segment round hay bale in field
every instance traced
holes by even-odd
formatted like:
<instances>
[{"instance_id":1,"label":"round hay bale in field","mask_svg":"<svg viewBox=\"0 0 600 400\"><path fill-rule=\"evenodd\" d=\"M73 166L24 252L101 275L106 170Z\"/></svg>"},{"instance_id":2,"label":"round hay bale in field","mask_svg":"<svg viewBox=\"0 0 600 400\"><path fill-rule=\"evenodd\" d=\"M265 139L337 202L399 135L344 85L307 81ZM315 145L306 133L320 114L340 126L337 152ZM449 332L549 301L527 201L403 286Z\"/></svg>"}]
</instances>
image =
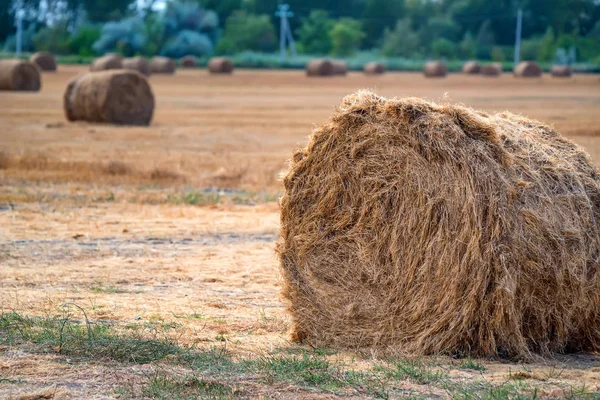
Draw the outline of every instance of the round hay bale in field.
<instances>
[{"instance_id":1,"label":"round hay bale in field","mask_svg":"<svg viewBox=\"0 0 600 400\"><path fill-rule=\"evenodd\" d=\"M569 66L563 65L553 65L551 69L551 76L554 77L563 78L567 78L572 76L572 70Z\"/></svg>"},{"instance_id":2,"label":"round hay bale in field","mask_svg":"<svg viewBox=\"0 0 600 400\"><path fill-rule=\"evenodd\" d=\"M128 58L123 59L122 64L123 68L126 69L133 70L137 71L146 76L149 76L151 73L149 64L145 57L137 56L136 57Z\"/></svg>"},{"instance_id":3,"label":"round hay bale in field","mask_svg":"<svg viewBox=\"0 0 600 400\"><path fill-rule=\"evenodd\" d=\"M483 76L490 77L498 77L502 75L502 71L503 71L501 63L491 63L482 68L481 73Z\"/></svg>"},{"instance_id":4,"label":"round hay bale in field","mask_svg":"<svg viewBox=\"0 0 600 400\"><path fill-rule=\"evenodd\" d=\"M39 67L41 71L50 72L57 70L57 65L55 57L51 53L47 52L37 52L30 57L30 62L31 62Z\"/></svg>"},{"instance_id":5,"label":"round hay bale in field","mask_svg":"<svg viewBox=\"0 0 600 400\"><path fill-rule=\"evenodd\" d=\"M533 77L542 77L543 72L540 66L536 63L532 61L525 61L520 63L515 67L514 72L515 77L526 77L524 78Z\"/></svg>"},{"instance_id":6,"label":"round hay bale in field","mask_svg":"<svg viewBox=\"0 0 600 400\"><path fill-rule=\"evenodd\" d=\"M102 71L106 70L119 69L123 68L123 56L116 54L108 54L101 57L95 59L90 66L90 71Z\"/></svg>"},{"instance_id":7,"label":"round hay bale in field","mask_svg":"<svg viewBox=\"0 0 600 400\"><path fill-rule=\"evenodd\" d=\"M333 67L333 74L339 76L344 76L347 74L348 70L347 63L344 61L332 61Z\"/></svg>"},{"instance_id":8,"label":"round hay bale in field","mask_svg":"<svg viewBox=\"0 0 600 400\"><path fill-rule=\"evenodd\" d=\"M281 227L277 248L283 280L282 293L292 318L292 339L318 346L345 348L390 346L417 354L445 354L465 356L522 358L562 351L600 351L600 182L598 172L586 152L544 124L508 113L490 115L458 105L439 105L415 98L386 100L366 90L347 96L330 120L314 131L306 148L294 153L281 198Z\"/></svg>"},{"instance_id":9,"label":"round hay bale in field","mask_svg":"<svg viewBox=\"0 0 600 400\"><path fill-rule=\"evenodd\" d=\"M180 65L184 68L195 68L197 65L197 61L195 57L191 55L183 56L180 60Z\"/></svg>"},{"instance_id":10,"label":"round hay bale in field","mask_svg":"<svg viewBox=\"0 0 600 400\"><path fill-rule=\"evenodd\" d=\"M366 75L379 75L384 74L386 69L384 64L382 63L375 62L371 62L369 63L368 63L364 66L363 71Z\"/></svg>"},{"instance_id":11,"label":"round hay bale in field","mask_svg":"<svg viewBox=\"0 0 600 400\"><path fill-rule=\"evenodd\" d=\"M463 65L462 72L465 74L469 74L471 75L480 73L482 69L481 64L476 61L468 61Z\"/></svg>"},{"instance_id":12,"label":"round hay bale in field","mask_svg":"<svg viewBox=\"0 0 600 400\"><path fill-rule=\"evenodd\" d=\"M333 63L329 60L325 59L313 59L306 64L305 69L307 76L311 77L330 76L334 75L334 67Z\"/></svg>"},{"instance_id":13,"label":"round hay bale in field","mask_svg":"<svg viewBox=\"0 0 600 400\"><path fill-rule=\"evenodd\" d=\"M214 57L209 60L207 67L210 73L215 74L232 74L234 67L233 62L227 58L223 57Z\"/></svg>"},{"instance_id":14,"label":"round hay bale in field","mask_svg":"<svg viewBox=\"0 0 600 400\"><path fill-rule=\"evenodd\" d=\"M441 61L431 61L426 63L423 70L425 77L445 77L447 74L447 67L445 63Z\"/></svg>"},{"instance_id":15,"label":"round hay bale in field","mask_svg":"<svg viewBox=\"0 0 600 400\"><path fill-rule=\"evenodd\" d=\"M81 120L90 122L107 123L125 125L149 125L153 115L155 101L152 91L146 78L137 71L122 69L89 73L74 79L70 81L64 94L64 108L68 120L73 121Z\"/></svg>"},{"instance_id":16,"label":"round hay bale in field","mask_svg":"<svg viewBox=\"0 0 600 400\"><path fill-rule=\"evenodd\" d=\"M0 61L0 90L5 91L39 91L41 87L41 78L39 70L33 63L27 61L12 59L4 59Z\"/></svg>"},{"instance_id":17,"label":"round hay bale in field","mask_svg":"<svg viewBox=\"0 0 600 400\"><path fill-rule=\"evenodd\" d=\"M174 74L176 69L176 63L171 59L166 57L156 56L151 59L150 66L151 73L156 74Z\"/></svg>"}]
</instances>

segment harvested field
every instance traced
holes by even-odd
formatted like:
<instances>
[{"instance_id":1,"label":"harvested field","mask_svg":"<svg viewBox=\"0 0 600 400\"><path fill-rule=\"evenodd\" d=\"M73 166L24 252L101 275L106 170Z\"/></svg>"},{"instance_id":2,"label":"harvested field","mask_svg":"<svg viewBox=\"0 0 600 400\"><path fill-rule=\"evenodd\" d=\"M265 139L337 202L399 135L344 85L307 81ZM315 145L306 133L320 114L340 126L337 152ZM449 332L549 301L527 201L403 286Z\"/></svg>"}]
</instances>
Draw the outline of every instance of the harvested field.
<instances>
[{"instance_id":1,"label":"harvested field","mask_svg":"<svg viewBox=\"0 0 600 400\"><path fill-rule=\"evenodd\" d=\"M290 321L278 296L281 286L274 246L279 225L279 177L294 149L305 147L310 130L326 121L345 94L368 87L385 97L418 96L441 103L458 102L490 112L507 110L545 122L586 149L596 165L600 165L599 77L577 75L565 81L549 77L524 81L506 73L494 80L451 73L443 80L429 80L419 73L389 73L375 78L351 71L345 79L309 79L303 71L237 71L227 78L211 75L206 70L180 70L174 75L149 77L156 100L155 114L150 127L122 127L65 121L61 101L67 82L88 68L61 65L56 74L45 75L40 93L4 92L0 97L0 347L0 398L24 394L79 398L145 397L149 398L232 397L323 398L345 397L482 398L533 398L597 398L600 387L600 356L592 354L563 355L526 364L439 357L412 358L403 353L318 350L289 343L287 333Z\"/></svg>"}]
</instances>

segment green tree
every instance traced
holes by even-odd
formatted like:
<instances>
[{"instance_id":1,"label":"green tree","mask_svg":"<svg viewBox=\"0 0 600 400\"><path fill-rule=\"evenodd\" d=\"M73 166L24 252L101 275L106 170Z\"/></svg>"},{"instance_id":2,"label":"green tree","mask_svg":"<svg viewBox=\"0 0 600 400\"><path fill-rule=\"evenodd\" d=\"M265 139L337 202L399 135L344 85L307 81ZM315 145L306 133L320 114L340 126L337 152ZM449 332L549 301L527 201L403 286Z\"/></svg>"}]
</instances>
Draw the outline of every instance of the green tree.
<instances>
[{"instance_id":1,"label":"green tree","mask_svg":"<svg viewBox=\"0 0 600 400\"><path fill-rule=\"evenodd\" d=\"M554 31L551 27L548 27L545 34L540 40L540 45L538 57L539 61L552 61L555 55L557 47L556 47Z\"/></svg>"},{"instance_id":2,"label":"green tree","mask_svg":"<svg viewBox=\"0 0 600 400\"><path fill-rule=\"evenodd\" d=\"M332 43L332 55L337 56L348 56L354 53L359 47L365 35L362 29L360 21L350 18L340 18L333 26L330 32Z\"/></svg>"},{"instance_id":3,"label":"green tree","mask_svg":"<svg viewBox=\"0 0 600 400\"><path fill-rule=\"evenodd\" d=\"M248 50L267 52L275 49L277 40L274 27L268 15L253 15L243 11L235 11L227 20L222 38L217 45L217 52L220 54L228 54Z\"/></svg>"},{"instance_id":4,"label":"green tree","mask_svg":"<svg viewBox=\"0 0 600 400\"><path fill-rule=\"evenodd\" d=\"M303 20L302 24L296 31L296 33L302 52L310 54L327 54L331 51L332 43L330 33L335 23L329 16L327 12L323 10L313 10L309 16Z\"/></svg>"},{"instance_id":5,"label":"green tree","mask_svg":"<svg viewBox=\"0 0 600 400\"><path fill-rule=\"evenodd\" d=\"M119 20L123 18L127 15L127 12L134 0L81 0L81 5L85 8L87 19L91 22L103 22Z\"/></svg>"},{"instance_id":6,"label":"green tree","mask_svg":"<svg viewBox=\"0 0 600 400\"><path fill-rule=\"evenodd\" d=\"M366 0L365 8L362 15L362 19L365 35L364 45L370 47L374 46L381 38L386 29L392 28L398 19L402 18L404 11L404 0L398 0L393 1L387 0Z\"/></svg>"},{"instance_id":7,"label":"green tree","mask_svg":"<svg viewBox=\"0 0 600 400\"><path fill-rule=\"evenodd\" d=\"M382 49L383 54L387 56L415 57L420 48L420 38L418 34L412 30L411 23L409 19L398 20L393 30L387 29L384 33Z\"/></svg>"},{"instance_id":8,"label":"green tree","mask_svg":"<svg viewBox=\"0 0 600 400\"><path fill-rule=\"evenodd\" d=\"M459 56L464 59L470 59L476 57L476 42L474 36L470 32L466 32L462 40L459 45Z\"/></svg>"},{"instance_id":9,"label":"green tree","mask_svg":"<svg viewBox=\"0 0 600 400\"><path fill-rule=\"evenodd\" d=\"M39 30L33 37L33 43L36 51L47 51L56 54L68 54L70 51L70 35L66 23L60 22L51 27L46 27Z\"/></svg>"},{"instance_id":10,"label":"green tree","mask_svg":"<svg viewBox=\"0 0 600 400\"><path fill-rule=\"evenodd\" d=\"M478 32L476 39L476 57L486 59L490 57L491 51L496 42L495 37L490 20L485 20L481 25Z\"/></svg>"},{"instance_id":11,"label":"green tree","mask_svg":"<svg viewBox=\"0 0 600 400\"><path fill-rule=\"evenodd\" d=\"M101 36L101 31L100 27L92 25L82 25L73 34L70 41L69 46L70 53L82 56L92 56L96 54L92 46Z\"/></svg>"},{"instance_id":12,"label":"green tree","mask_svg":"<svg viewBox=\"0 0 600 400\"><path fill-rule=\"evenodd\" d=\"M451 41L445 38L436 38L432 43L431 47L433 56L439 58L444 58L449 59L456 58L457 52L457 46Z\"/></svg>"},{"instance_id":13,"label":"green tree","mask_svg":"<svg viewBox=\"0 0 600 400\"><path fill-rule=\"evenodd\" d=\"M226 21L227 19L234 11L242 9L243 0L199 0L199 4L205 9L212 10L218 14L220 21Z\"/></svg>"}]
</instances>

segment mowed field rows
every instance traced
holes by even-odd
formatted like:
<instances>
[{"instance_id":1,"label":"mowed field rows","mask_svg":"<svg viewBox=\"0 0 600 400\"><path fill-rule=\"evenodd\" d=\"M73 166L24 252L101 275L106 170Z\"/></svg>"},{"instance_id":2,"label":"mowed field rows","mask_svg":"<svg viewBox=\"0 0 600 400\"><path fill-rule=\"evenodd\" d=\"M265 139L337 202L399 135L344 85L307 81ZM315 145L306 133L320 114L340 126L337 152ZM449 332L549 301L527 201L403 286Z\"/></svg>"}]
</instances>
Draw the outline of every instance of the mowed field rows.
<instances>
[{"instance_id":1,"label":"mowed field rows","mask_svg":"<svg viewBox=\"0 0 600 400\"><path fill-rule=\"evenodd\" d=\"M517 79L507 73L497 79L450 74L446 79L425 79L421 74L397 73L368 77L354 71L344 78L307 78L302 71L266 71L236 70L232 76L212 76L203 70L178 70L176 75L149 77L156 99L155 117L150 127L120 127L66 122L62 108L62 95L68 80L87 69L80 66L60 66L58 73L44 74L41 93L0 92L0 398L70 398L192 398L199 397L332 398L337 397L378 398L596 398L600 389L600 356L579 354L525 364L489 360L415 359L397 349L341 352L299 346L288 341L285 305L279 300L280 280L274 246L277 237L279 177L294 149L305 145L312 128L325 122L344 95L367 87L386 97L417 96L440 102L457 102L490 112L508 110L551 124L588 151L596 164L600 165L600 81L597 75L578 75L571 79Z\"/></svg>"}]
</instances>

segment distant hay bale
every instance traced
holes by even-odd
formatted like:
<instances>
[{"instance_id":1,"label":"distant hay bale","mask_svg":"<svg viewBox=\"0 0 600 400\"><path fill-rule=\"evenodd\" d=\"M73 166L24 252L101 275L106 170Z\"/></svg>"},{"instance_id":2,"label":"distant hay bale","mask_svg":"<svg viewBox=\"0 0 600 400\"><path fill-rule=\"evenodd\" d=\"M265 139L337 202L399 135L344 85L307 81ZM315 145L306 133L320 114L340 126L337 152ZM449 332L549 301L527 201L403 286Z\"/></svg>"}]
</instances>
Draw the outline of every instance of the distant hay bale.
<instances>
[{"instance_id":1,"label":"distant hay bale","mask_svg":"<svg viewBox=\"0 0 600 400\"><path fill-rule=\"evenodd\" d=\"M326 76L330 76L334 75L334 67L333 63L329 60L325 59L313 59L306 64L305 69L307 76L311 77Z\"/></svg>"},{"instance_id":2,"label":"distant hay bale","mask_svg":"<svg viewBox=\"0 0 600 400\"><path fill-rule=\"evenodd\" d=\"M39 69L32 63L27 61L8 59L0 60L0 90L5 91L39 91L41 87L41 79Z\"/></svg>"},{"instance_id":3,"label":"distant hay bale","mask_svg":"<svg viewBox=\"0 0 600 400\"><path fill-rule=\"evenodd\" d=\"M197 61L195 57L190 55L186 55L188 56L185 56L180 59L180 65L184 68L195 68L197 65Z\"/></svg>"},{"instance_id":4,"label":"distant hay bale","mask_svg":"<svg viewBox=\"0 0 600 400\"><path fill-rule=\"evenodd\" d=\"M468 61L463 65L462 72L465 74L469 74L471 75L480 73L482 69L481 64L476 61Z\"/></svg>"},{"instance_id":5,"label":"distant hay bale","mask_svg":"<svg viewBox=\"0 0 600 400\"><path fill-rule=\"evenodd\" d=\"M447 74L447 67L445 63L441 61L431 61L426 63L423 70L425 77L445 77Z\"/></svg>"},{"instance_id":6,"label":"distant hay bale","mask_svg":"<svg viewBox=\"0 0 600 400\"><path fill-rule=\"evenodd\" d=\"M55 57L51 53L47 52L37 52L30 57L30 62L31 62L39 67L41 71L50 72L57 70L57 65Z\"/></svg>"},{"instance_id":7,"label":"distant hay bale","mask_svg":"<svg viewBox=\"0 0 600 400\"><path fill-rule=\"evenodd\" d=\"M532 61L523 61L516 66L514 70L514 75L517 77L542 77L543 72L540 66L536 63Z\"/></svg>"},{"instance_id":8,"label":"distant hay bale","mask_svg":"<svg viewBox=\"0 0 600 400\"><path fill-rule=\"evenodd\" d=\"M123 68L126 69L133 70L137 71L146 76L149 76L151 73L149 64L145 57L138 56L137 57L127 58L123 59L122 64Z\"/></svg>"},{"instance_id":9,"label":"distant hay bale","mask_svg":"<svg viewBox=\"0 0 600 400\"><path fill-rule=\"evenodd\" d=\"M572 71L570 67L565 65L553 65L551 69L551 77L567 78L572 76Z\"/></svg>"},{"instance_id":10,"label":"distant hay bale","mask_svg":"<svg viewBox=\"0 0 600 400\"><path fill-rule=\"evenodd\" d=\"M101 57L95 59L90 66L90 71L96 72L97 71L111 70L115 69L119 69L123 68L123 57L117 54L108 54Z\"/></svg>"},{"instance_id":11,"label":"distant hay bale","mask_svg":"<svg viewBox=\"0 0 600 400\"><path fill-rule=\"evenodd\" d=\"M363 72L368 75L379 75L384 74L386 69L384 64L376 62L370 62L365 65L363 69Z\"/></svg>"},{"instance_id":12,"label":"distant hay bale","mask_svg":"<svg viewBox=\"0 0 600 400\"><path fill-rule=\"evenodd\" d=\"M313 345L342 348L391 347L419 355L434 354L485 357L529 358L536 354L566 351L599 351L600 343L600 176L586 152L547 126L509 113L490 115L458 105L439 105L415 98L387 100L366 90L347 96L331 119L313 132L307 147L293 155L281 200L281 227L277 248L283 280L282 293L292 318L292 339Z\"/></svg>"},{"instance_id":13,"label":"distant hay bale","mask_svg":"<svg viewBox=\"0 0 600 400\"><path fill-rule=\"evenodd\" d=\"M332 61L333 67L333 74L339 76L344 76L347 74L348 70L347 63L343 61Z\"/></svg>"},{"instance_id":14,"label":"distant hay bale","mask_svg":"<svg viewBox=\"0 0 600 400\"><path fill-rule=\"evenodd\" d=\"M223 57L214 57L209 60L207 67L210 73L215 74L232 74L234 67L233 62L227 58Z\"/></svg>"},{"instance_id":15,"label":"distant hay bale","mask_svg":"<svg viewBox=\"0 0 600 400\"><path fill-rule=\"evenodd\" d=\"M482 68L481 73L483 76L490 77L498 77L502 75L502 71L503 71L501 63L491 63Z\"/></svg>"},{"instance_id":16,"label":"distant hay bale","mask_svg":"<svg viewBox=\"0 0 600 400\"><path fill-rule=\"evenodd\" d=\"M155 103L152 91L145 77L137 71L120 69L107 71L88 73L69 82L64 95L64 109L68 120L73 121L81 120L91 122L127 125L148 125L151 121Z\"/></svg>"},{"instance_id":17,"label":"distant hay bale","mask_svg":"<svg viewBox=\"0 0 600 400\"><path fill-rule=\"evenodd\" d=\"M176 63L171 59L166 57L156 56L151 59L150 63L150 67L151 73L156 74L174 74L176 69Z\"/></svg>"}]
</instances>

